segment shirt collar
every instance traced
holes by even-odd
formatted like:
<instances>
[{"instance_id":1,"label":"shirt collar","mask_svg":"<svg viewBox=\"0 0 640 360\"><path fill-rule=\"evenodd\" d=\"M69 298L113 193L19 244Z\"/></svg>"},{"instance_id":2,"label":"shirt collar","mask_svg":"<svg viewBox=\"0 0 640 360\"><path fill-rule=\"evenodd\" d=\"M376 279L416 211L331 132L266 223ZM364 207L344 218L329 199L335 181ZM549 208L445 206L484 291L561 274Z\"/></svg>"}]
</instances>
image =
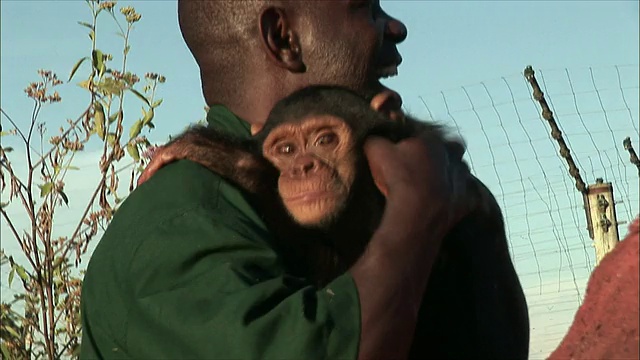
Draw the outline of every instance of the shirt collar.
<instances>
[{"instance_id":1,"label":"shirt collar","mask_svg":"<svg viewBox=\"0 0 640 360\"><path fill-rule=\"evenodd\" d=\"M247 138L251 137L250 124L243 120L231 112L228 108L223 105L213 105L210 109L207 115L207 120L209 127L236 136L243 138Z\"/></svg>"}]
</instances>

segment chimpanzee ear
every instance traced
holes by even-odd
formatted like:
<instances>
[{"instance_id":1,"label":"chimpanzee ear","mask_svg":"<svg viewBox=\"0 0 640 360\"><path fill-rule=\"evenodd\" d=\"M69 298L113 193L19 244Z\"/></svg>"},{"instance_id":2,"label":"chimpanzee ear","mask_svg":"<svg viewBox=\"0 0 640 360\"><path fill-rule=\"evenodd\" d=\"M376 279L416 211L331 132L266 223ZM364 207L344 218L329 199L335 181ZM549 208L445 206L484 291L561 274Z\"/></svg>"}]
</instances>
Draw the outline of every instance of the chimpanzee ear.
<instances>
[{"instance_id":1,"label":"chimpanzee ear","mask_svg":"<svg viewBox=\"0 0 640 360\"><path fill-rule=\"evenodd\" d=\"M298 35L292 27L290 22L286 15L284 9L276 7L268 7L260 14L260 32L263 46L269 58L279 66L293 72L304 72L306 67L302 59L302 53L301 46Z\"/></svg>"}]
</instances>

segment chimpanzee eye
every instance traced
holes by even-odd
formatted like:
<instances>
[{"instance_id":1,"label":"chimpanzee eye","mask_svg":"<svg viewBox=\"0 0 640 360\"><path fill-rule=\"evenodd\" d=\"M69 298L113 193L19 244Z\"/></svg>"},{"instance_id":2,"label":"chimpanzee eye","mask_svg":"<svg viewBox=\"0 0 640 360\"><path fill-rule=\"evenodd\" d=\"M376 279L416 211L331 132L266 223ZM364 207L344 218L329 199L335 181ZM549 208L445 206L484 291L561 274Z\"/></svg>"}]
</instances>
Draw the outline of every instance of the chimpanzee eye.
<instances>
[{"instance_id":1,"label":"chimpanzee eye","mask_svg":"<svg viewBox=\"0 0 640 360\"><path fill-rule=\"evenodd\" d=\"M333 144L337 140L337 136L333 133L328 133L321 135L316 141L316 145L329 145Z\"/></svg>"},{"instance_id":2,"label":"chimpanzee eye","mask_svg":"<svg viewBox=\"0 0 640 360\"><path fill-rule=\"evenodd\" d=\"M286 144L282 144L277 147L277 151L279 154L286 155L290 155L294 153L295 151L295 146L289 143L284 143Z\"/></svg>"}]
</instances>

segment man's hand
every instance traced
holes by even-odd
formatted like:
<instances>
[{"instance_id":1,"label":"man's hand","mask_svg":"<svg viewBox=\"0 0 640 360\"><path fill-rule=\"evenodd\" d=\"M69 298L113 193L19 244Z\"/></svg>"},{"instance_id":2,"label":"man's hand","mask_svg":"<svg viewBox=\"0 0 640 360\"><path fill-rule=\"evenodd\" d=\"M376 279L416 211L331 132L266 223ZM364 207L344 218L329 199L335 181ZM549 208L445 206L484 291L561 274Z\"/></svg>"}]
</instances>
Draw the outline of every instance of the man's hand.
<instances>
[{"instance_id":1,"label":"man's hand","mask_svg":"<svg viewBox=\"0 0 640 360\"><path fill-rule=\"evenodd\" d=\"M446 234L470 209L465 200L468 172L459 161L449 161L449 152L442 141L428 141L418 138L412 138L396 143L372 136L365 144L365 151L374 180L381 191L387 198L387 203L381 223L364 254L350 270L359 292L361 301L361 342L359 352L359 359L406 358L412 341L417 317L432 267L439 251L442 240Z\"/></svg>"},{"instance_id":2,"label":"man's hand","mask_svg":"<svg viewBox=\"0 0 640 360\"><path fill-rule=\"evenodd\" d=\"M451 159L449 152L444 144L439 141L427 142L418 138L411 138L395 144L382 138L372 137L365 144L365 151L374 180L380 190L390 202L407 202L400 205L404 208L420 209L421 214L425 217L433 216L439 218L435 222L442 225L445 233L469 212L471 207L467 195L467 186L469 178L468 170L459 159Z\"/></svg>"}]
</instances>

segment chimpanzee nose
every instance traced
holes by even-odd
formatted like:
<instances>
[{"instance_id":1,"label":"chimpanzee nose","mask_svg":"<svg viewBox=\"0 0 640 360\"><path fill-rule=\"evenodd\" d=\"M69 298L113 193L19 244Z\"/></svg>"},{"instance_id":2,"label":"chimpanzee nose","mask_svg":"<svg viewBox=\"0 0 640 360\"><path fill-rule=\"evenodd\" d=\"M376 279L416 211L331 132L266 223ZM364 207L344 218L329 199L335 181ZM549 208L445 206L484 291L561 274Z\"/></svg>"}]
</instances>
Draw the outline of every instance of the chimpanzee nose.
<instances>
[{"instance_id":1,"label":"chimpanzee nose","mask_svg":"<svg viewBox=\"0 0 640 360\"><path fill-rule=\"evenodd\" d=\"M313 171L316 166L316 160L311 156L307 155L303 155L298 157L295 161L294 167L294 175L305 175L310 172Z\"/></svg>"},{"instance_id":2,"label":"chimpanzee nose","mask_svg":"<svg viewBox=\"0 0 640 360\"><path fill-rule=\"evenodd\" d=\"M313 162L308 162L304 164L303 165L303 171L307 172L313 169L314 165Z\"/></svg>"}]
</instances>

